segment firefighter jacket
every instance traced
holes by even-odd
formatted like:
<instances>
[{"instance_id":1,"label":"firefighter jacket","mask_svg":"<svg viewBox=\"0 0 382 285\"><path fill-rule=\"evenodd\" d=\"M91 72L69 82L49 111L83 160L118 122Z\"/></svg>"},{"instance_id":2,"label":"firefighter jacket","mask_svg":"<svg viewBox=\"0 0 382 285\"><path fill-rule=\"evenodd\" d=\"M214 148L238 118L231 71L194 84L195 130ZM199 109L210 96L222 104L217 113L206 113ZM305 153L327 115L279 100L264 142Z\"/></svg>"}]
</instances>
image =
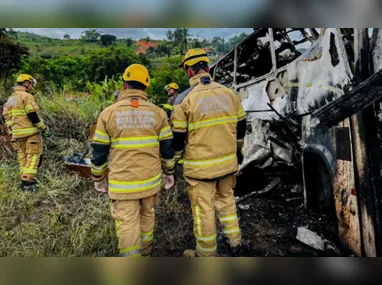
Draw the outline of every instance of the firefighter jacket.
<instances>
[{"instance_id":1,"label":"firefighter jacket","mask_svg":"<svg viewBox=\"0 0 382 285\"><path fill-rule=\"evenodd\" d=\"M92 146L93 147L92 168L92 176L94 181L102 181L106 176L109 165L108 181L109 197L114 200L124 200L141 199L156 194L160 189L162 177L162 169L165 174L173 174L175 165L174 154L172 147L172 132L166 114L162 109L147 101L148 95L143 91L134 89L121 91L118 102L105 109L99 116Z\"/></svg>"},{"instance_id":2,"label":"firefighter jacket","mask_svg":"<svg viewBox=\"0 0 382 285\"><path fill-rule=\"evenodd\" d=\"M10 96L4 107L3 115L7 126L9 131L13 138L22 138L31 136L38 133L46 128L43 120L39 118L38 114L39 108L37 104L33 95L29 93L25 87L21 86L16 86L14 89L14 93Z\"/></svg>"},{"instance_id":3,"label":"firefighter jacket","mask_svg":"<svg viewBox=\"0 0 382 285\"><path fill-rule=\"evenodd\" d=\"M173 107L174 103L178 96L179 95L175 94L170 97L169 98L166 104L163 104L162 106L167 115L169 120L170 120L173 109Z\"/></svg>"},{"instance_id":4,"label":"firefighter jacket","mask_svg":"<svg viewBox=\"0 0 382 285\"><path fill-rule=\"evenodd\" d=\"M245 137L246 119L246 114L242 107L239 97L230 89L213 81L209 73L202 73L190 79L191 88L189 93L184 97L182 102L174 106L174 112L172 121L174 138L173 146L175 151L176 161L183 155L184 160L183 171L185 176L201 180L211 180L218 179L236 173L238 168L237 152L238 146L238 140L241 141Z\"/></svg>"}]
</instances>

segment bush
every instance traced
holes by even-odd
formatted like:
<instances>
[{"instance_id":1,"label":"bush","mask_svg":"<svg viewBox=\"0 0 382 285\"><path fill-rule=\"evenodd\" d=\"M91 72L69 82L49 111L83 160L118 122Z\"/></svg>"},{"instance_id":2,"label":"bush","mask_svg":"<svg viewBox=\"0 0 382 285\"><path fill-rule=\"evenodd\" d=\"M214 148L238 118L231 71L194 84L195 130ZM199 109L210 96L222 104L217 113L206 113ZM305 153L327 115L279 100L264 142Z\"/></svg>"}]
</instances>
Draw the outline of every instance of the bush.
<instances>
[{"instance_id":1,"label":"bush","mask_svg":"<svg viewBox=\"0 0 382 285\"><path fill-rule=\"evenodd\" d=\"M181 57L177 57L173 58L168 58L163 61L162 64L155 67L151 73L152 78L150 86L148 92L151 96L151 100L156 104L166 103L168 97L167 93L164 88L168 83L175 82L179 85L180 90L183 91L189 87L189 80L187 75L184 70L178 67L181 61Z\"/></svg>"}]
</instances>

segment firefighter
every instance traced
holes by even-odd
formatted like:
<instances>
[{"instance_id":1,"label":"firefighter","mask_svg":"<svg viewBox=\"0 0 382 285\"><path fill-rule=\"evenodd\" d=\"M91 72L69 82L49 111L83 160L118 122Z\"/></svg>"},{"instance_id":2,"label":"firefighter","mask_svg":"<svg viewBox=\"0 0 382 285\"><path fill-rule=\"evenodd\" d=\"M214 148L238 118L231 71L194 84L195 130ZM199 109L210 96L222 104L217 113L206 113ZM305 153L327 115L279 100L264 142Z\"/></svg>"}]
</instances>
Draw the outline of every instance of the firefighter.
<instances>
[{"instance_id":1,"label":"firefighter","mask_svg":"<svg viewBox=\"0 0 382 285\"><path fill-rule=\"evenodd\" d=\"M154 208L158 202L158 193L162 185L162 175L166 184L174 182L173 174L175 165L174 154L172 147L172 132L165 112L161 109L148 101L148 95L146 91L150 82L149 73L143 65L137 64L132 64L123 73L124 89L118 96L118 102L105 109L99 116L92 146L93 152L91 163L93 181L101 183L106 179L108 167L108 194L111 200L111 212L116 224L116 229L119 242L119 250L120 256L128 257L143 256L150 256L153 242L154 220Z\"/></svg>"},{"instance_id":2,"label":"firefighter","mask_svg":"<svg viewBox=\"0 0 382 285\"><path fill-rule=\"evenodd\" d=\"M17 84L14 89L14 93L10 96L4 107L3 115L11 137L11 143L13 148L17 153L18 162L20 166L21 186L21 190L27 192L34 192L38 191L38 187L36 179L37 174L42 162L43 144L42 137L47 138L50 134L42 119L38 115L39 108L35 100L34 96L31 92L38 82L30 74L20 74L16 80Z\"/></svg>"},{"instance_id":3,"label":"firefighter","mask_svg":"<svg viewBox=\"0 0 382 285\"><path fill-rule=\"evenodd\" d=\"M246 114L237 95L230 89L213 81L209 73L209 60L204 50L200 49L191 49L185 56L181 65L189 76L191 88L178 104L174 106L174 112L172 120L174 137L173 144L176 162L184 154L183 173L188 186L189 198L191 202L194 224L194 233L196 240L196 248L186 250L183 255L187 257L204 256L216 256L217 252L215 211L215 207L223 228L223 232L229 243L233 253L237 254L241 241L241 234L233 192L236 181L236 174L238 170L238 156L245 133L246 125Z\"/></svg>"},{"instance_id":4,"label":"firefighter","mask_svg":"<svg viewBox=\"0 0 382 285\"><path fill-rule=\"evenodd\" d=\"M163 108L166 112L169 120L170 120L173 108L174 103L178 96L179 90L179 86L175 83L174 82L165 86L165 90L167 91L169 97L167 103L162 105Z\"/></svg>"}]
</instances>

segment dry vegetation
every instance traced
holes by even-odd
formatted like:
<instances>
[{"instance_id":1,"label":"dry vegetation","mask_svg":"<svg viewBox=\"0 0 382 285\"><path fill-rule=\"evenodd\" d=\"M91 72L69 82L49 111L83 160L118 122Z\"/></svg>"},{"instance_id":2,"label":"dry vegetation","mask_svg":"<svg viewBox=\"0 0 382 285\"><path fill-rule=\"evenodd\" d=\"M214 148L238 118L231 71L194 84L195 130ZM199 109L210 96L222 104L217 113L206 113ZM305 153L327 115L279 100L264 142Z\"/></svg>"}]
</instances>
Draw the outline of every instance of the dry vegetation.
<instances>
[{"instance_id":1,"label":"dry vegetation","mask_svg":"<svg viewBox=\"0 0 382 285\"><path fill-rule=\"evenodd\" d=\"M94 111L96 104L90 97L79 102L67 100L60 92L53 91L37 94L42 116L54 135L44 142L44 161L39 174L40 188L39 193L22 193L19 188L18 167L14 154L2 156L2 160L0 164L0 221L0 256L116 256L118 251L113 221L110 214L109 199L104 195L96 192L91 181L67 170L63 164L64 157L76 153L82 153L90 149L87 140L89 128L97 115ZM189 206L178 203L179 199L188 202L184 182L180 181L174 191L162 192L160 205L156 210L157 221L155 250L154 255L159 256L166 256L173 255L168 251L172 251L180 256L187 244L183 242L185 235L192 239L192 219Z\"/></svg>"}]
</instances>

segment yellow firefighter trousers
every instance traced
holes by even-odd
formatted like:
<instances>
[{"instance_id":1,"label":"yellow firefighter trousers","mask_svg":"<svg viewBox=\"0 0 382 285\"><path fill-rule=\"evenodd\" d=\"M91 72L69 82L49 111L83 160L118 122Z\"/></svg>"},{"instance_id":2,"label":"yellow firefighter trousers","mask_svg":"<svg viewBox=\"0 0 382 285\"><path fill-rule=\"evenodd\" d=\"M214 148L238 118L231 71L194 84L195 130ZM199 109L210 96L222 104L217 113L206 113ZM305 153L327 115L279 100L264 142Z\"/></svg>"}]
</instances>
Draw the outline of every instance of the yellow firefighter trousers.
<instances>
[{"instance_id":1,"label":"yellow firefighter trousers","mask_svg":"<svg viewBox=\"0 0 382 285\"><path fill-rule=\"evenodd\" d=\"M230 241L231 248L239 245L241 240L241 234L236 209L236 204L234 198L233 191L236 181L236 177L232 175L217 181L207 182L185 177L185 179L189 186L189 196L191 203L194 222L194 233L196 240L196 252L198 256L216 256L217 252L216 232L215 209L216 207L220 222L223 227L223 233Z\"/></svg>"},{"instance_id":2,"label":"yellow firefighter trousers","mask_svg":"<svg viewBox=\"0 0 382 285\"><path fill-rule=\"evenodd\" d=\"M20 168L20 175L22 181L27 181L31 182L35 181L37 174L43 149L42 139L40 134L35 134L28 137L12 139L11 143L13 148L17 153L17 157Z\"/></svg>"},{"instance_id":3,"label":"yellow firefighter trousers","mask_svg":"<svg viewBox=\"0 0 382 285\"><path fill-rule=\"evenodd\" d=\"M154 232L153 234L155 219L154 208L158 203L158 194L141 199L129 200L113 200L111 206L111 212L116 224L116 229L119 242L119 246L120 256L127 257L150 256L151 254Z\"/></svg>"}]
</instances>

